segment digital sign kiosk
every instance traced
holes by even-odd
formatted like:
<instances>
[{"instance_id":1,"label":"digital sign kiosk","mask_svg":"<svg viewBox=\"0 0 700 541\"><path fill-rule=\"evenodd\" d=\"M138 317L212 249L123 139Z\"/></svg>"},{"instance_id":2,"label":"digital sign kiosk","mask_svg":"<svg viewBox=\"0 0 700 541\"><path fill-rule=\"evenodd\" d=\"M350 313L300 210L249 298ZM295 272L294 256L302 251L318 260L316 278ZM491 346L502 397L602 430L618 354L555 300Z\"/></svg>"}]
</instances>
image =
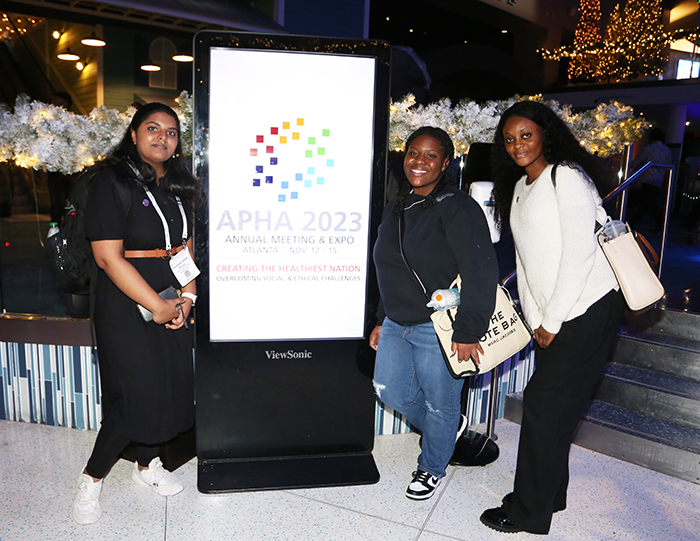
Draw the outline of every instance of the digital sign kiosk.
<instances>
[{"instance_id":1,"label":"digital sign kiosk","mask_svg":"<svg viewBox=\"0 0 700 541\"><path fill-rule=\"evenodd\" d=\"M389 103L389 47L385 42L205 31L195 36L195 113L194 117L195 171L205 186L208 203L196 231L197 262L201 270L196 326L196 352L198 489L206 492L376 483L379 477L372 455L375 401L371 382L373 355L367 344L377 300L371 253L381 215L386 167Z\"/></svg>"}]
</instances>

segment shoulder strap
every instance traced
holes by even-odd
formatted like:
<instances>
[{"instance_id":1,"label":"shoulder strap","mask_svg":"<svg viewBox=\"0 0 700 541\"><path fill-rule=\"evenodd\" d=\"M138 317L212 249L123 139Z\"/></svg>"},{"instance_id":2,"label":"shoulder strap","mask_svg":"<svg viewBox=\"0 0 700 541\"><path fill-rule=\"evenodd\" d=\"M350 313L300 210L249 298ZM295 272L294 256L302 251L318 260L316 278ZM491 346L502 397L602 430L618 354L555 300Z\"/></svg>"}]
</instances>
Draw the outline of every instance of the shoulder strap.
<instances>
[{"instance_id":1,"label":"shoulder strap","mask_svg":"<svg viewBox=\"0 0 700 541\"><path fill-rule=\"evenodd\" d=\"M124 216L127 216L129 212L131 204L131 192L127 184L119 182L115 182L115 186L120 198L124 212Z\"/></svg>"},{"instance_id":2,"label":"shoulder strap","mask_svg":"<svg viewBox=\"0 0 700 541\"><path fill-rule=\"evenodd\" d=\"M402 211L398 217L399 223L399 247L402 258L406 266L423 292L424 296L430 301L430 297L427 293L426 289L416 272L412 268L409 264L405 256L403 248L403 238L405 229L403 220L404 216Z\"/></svg>"},{"instance_id":3,"label":"shoulder strap","mask_svg":"<svg viewBox=\"0 0 700 541\"><path fill-rule=\"evenodd\" d=\"M552 168L550 174L553 185L556 189L556 171L561 162L558 162L554 164L553 163Z\"/></svg>"}]
</instances>

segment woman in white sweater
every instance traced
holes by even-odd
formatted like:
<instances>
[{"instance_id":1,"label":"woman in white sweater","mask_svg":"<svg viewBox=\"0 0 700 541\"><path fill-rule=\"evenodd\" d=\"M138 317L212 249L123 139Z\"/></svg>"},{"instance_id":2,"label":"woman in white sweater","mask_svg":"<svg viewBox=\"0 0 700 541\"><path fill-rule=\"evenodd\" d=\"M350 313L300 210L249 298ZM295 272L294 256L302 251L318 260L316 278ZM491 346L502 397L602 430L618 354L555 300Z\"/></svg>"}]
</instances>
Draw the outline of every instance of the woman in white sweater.
<instances>
[{"instance_id":1,"label":"woman in white sweater","mask_svg":"<svg viewBox=\"0 0 700 541\"><path fill-rule=\"evenodd\" d=\"M503 114L495 135L492 162L495 183L494 196L497 215L502 224L509 219L515 243L518 291L525 317L534 332L536 344L536 369L524 392L523 417L513 493L504 496L501 507L485 510L480 519L486 526L505 532L548 533L553 513L565 509L568 480L568 455L574 431L594 392L600 373L612 350L624 307L624 302L614 275L595 239L596 222L603 222L606 216L599 193L603 190L603 175L594 158L583 149L562 120L544 104L529 101L515 104Z\"/></svg>"}]
</instances>

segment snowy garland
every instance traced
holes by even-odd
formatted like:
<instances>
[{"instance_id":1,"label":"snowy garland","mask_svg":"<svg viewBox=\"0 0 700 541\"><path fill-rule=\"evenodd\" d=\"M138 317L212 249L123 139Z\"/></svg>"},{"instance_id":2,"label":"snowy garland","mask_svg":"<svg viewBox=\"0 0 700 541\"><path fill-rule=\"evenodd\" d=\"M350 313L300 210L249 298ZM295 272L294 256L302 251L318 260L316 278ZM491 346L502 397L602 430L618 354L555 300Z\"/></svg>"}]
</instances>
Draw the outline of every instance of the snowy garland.
<instances>
[{"instance_id":1,"label":"snowy garland","mask_svg":"<svg viewBox=\"0 0 700 541\"><path fill-rule=\"evenodd\" d=\"M585 148L603 158L620 153L625 145L641 138L650 125L647 121L634 115L633 108L616 102L604 103L593 109L574 114L569 105L562 105L553 100L543 102L540 96L528 97L515 96L506 100L487 102L481 105L469 100L463 100L454 108L447 97L429 105L416 105L414 96L409 94L402 101L391 104L390 133L389 150L399 151L403 150L406 139L417 128L428 125L442 128L452 137L458 155L467 154L471 143L492 142L495 130L502 113L516 102L527 100L541 101L555 111L564 121Z\"/></svg>"},{"instance_id":2,"label":"snowy garland","mask_svg":"<svg viewBox=\"0 0 700 541\"><path fill-rule=\"evenodd\" d=\"M103 106L95 108L88 116L77 115L60 107L38 101L31 101L27 96L17 96L13 113L0 106L0 161L12 161L20 167L70 174L78 172L102 159L119 143L136 111L135 107L130 107L123 113ZM175 110L180 120L182 145L187 155L191 154L192 138L192 98L184 91L178 99L180 107Z\"/></svg>"},{"instance_id":3,"label":"snowy garland","mask_svg":"<svg viewBox=\"0 0 700 541\"><path fill-rule=\"evenodd\" d=\"M120 140L136 111L132 106L123 113L103 106L96 108L87 116L76 115L59 107L19 96L16 101L13 113L0 106L0 161L12 161L20 167L70 174L78 172L106 156ZM391 105L389 150L402 150L407 137L420 126L429 125L444 128L453 139L457 154L462 155L467 153L471 144L477 142L491 142L501 114L514 103L527 99L541 100L540 97L514 97L500 101L490 101L483 104L465 100L453 107L448 98L424 106L415 104L415 98L409 94L402 100ZM596 109L573 114L570 107L548 100L548 105L565 121L586 149L603 157L620 153L624 145L641 138L649 123L634 114L632 108L616 102L601 104ZM180 119L182 146L187 156L192 153L193 100L186 91L178 99L179 107L176 111Z\"/></svg>"}]
</instances>

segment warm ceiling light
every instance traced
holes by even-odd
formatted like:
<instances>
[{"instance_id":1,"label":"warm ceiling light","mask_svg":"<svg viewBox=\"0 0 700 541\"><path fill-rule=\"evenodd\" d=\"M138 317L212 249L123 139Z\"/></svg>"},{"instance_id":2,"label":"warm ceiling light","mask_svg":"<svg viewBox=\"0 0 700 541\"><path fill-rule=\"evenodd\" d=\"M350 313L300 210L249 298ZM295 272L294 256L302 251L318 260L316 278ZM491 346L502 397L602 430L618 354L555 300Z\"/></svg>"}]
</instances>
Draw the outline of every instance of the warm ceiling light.
<instances>
[{"instance_id":1,"label":"warm ceiling light","mask_svg":"<svg viewBox=\"0 0 700 541\"><path fill-rule=\"evenodd\" d=\"M78 60L80 61L76 62L76 69L80 71L81 71L84 69L85 65L82 61Z\"/></svg>"},{"instance_id":2,"label":"warm ceiling light","mask_svg":"<svg viewBox=\"0 0 700 541\"><path fill-rule=\"evenodd\" d=\"M52 32L52 37L56 40L60 39L61 35L62 35L60 31L56 30Z\"/></svg>"},{"instance_id":3,"label":"warm ceiling light","mask_svg":"<svg viewBox=\"0 0 700 541\"><path fill-rule=\"evenodd\" d=\"M84 45L94 47L102 47L106 45L106 42L102 39L97 37L94 31L89 37L81 40L81 43Z\"/></svg>"},{"instance_id":4,"label":"warm ceiling light","mask_svg":"<svg viewBox=\"0 0 700 541\"><path fill-rule=\"evenodd\" d=\"M177 62L192 62L194 59L192 55L182 53L178 53L172 57L172 61L173 60Z\"/></svg>"},{"instance_id":5,"label":"warm ceiling light","mask_svg":"<svg viewBox=\"0 0 700 541\"><path fill-rule=\"evenodd\" d=\"M142 71L152 72L156 72L161 70L161 67L158 65L149 60L148 62L141 66Z\"/></svg>"},{"instance_id":6,"label":"warm ceiling light","mask_svg":"<svg viewBox=\"0 0 700 541\"><path fill-rule=\"evenodd\" d=\"M69 47L65 52L58 54L57 57L62 60L69 61L75 61L80 60L80 56L74 53L71 53Z\"/></svg>"}]
</instances>

